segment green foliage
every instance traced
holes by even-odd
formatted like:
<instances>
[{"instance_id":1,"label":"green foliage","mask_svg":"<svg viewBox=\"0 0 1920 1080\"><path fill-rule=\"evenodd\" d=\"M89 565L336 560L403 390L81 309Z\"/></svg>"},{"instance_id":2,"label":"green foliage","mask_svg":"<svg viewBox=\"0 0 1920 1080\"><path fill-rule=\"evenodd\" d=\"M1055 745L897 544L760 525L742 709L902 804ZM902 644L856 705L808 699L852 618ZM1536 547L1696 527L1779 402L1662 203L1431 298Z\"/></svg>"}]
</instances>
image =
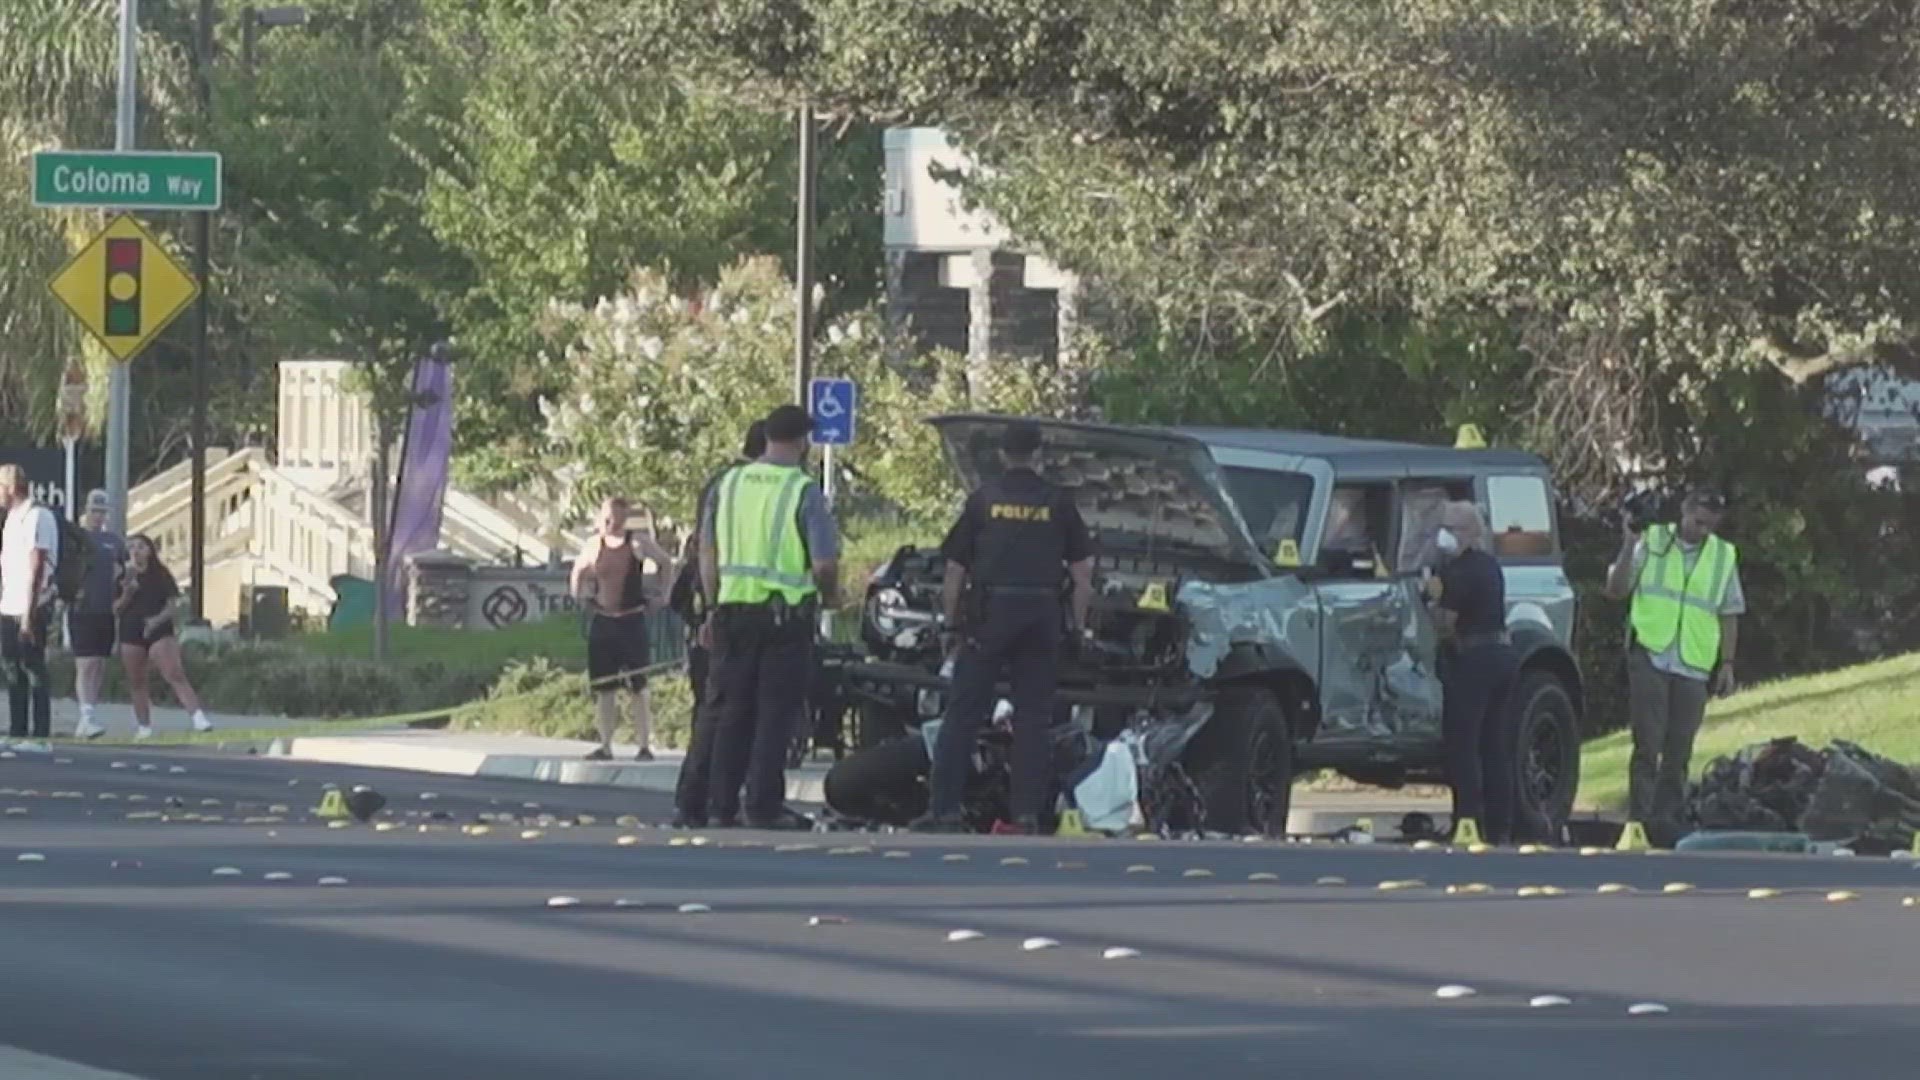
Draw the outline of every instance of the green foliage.
<instances>
[{"instance_id":1,"label":"green foliage","mask_svg":"<svg viewBox=\"0 0 1920 1080\"><path fill-rule=\"evenodd\" d=\"M597 739L594 699L587 691L585 674L538 658L508 664L484 698L454 712L450 726L455 730L586 740ZM649 688L654 741L660 747L685 748L690 728L691 692L687 677L677 674L652 678Z\"/></svg>"},{"instance_id":2,"label":"green foliage","mask_svg":"<svg viewBox=\"0 0 1920 1080\"><path fill-rule=\"evenodd\" d=\"M728 267L712 289L691 302L674 293L664 272L637 271L628 289L591 305L555 304L550 312L568 378L555 396L542 400L550 466L570 483L572 508L580 513L609 493L622 492L684 522L707 478L736 455L742 431L776 405L791 399L792 287L772 259L761 258ZM837 459L848 499L870 497L914 524L929 525L953 513L960 499L938 439L923 418L943 411L974 410L1062 416L1072 405L1076 388L1066 373L1019 361L996 360L970 365L954 354L938 353L896 368L874 311L863 308L829 320L816 350L816 373L855 378L863 390L857 443Z\"/></svg>"},{"instance_id":3,"label":"green foliage","mask_svg":"<svg viewBox=\"0 0 1920 1080\"><path fill-rule=\"evenodd\" d=\"M527 621L488 631L400 625L392 627L388 655L396 661L435 661L499 672L511 662L530 657L542 657L572 668L585 666L585 640L578 615L557 615L540 621ZM303 635L293 643L301 652L318 657L349 659L370 656L372 633L371 626L361 625L341 630Z\"/></svg>"},{"instance_id":4,"label":"green foliage","mask_svg":"<svg viewBox=\"0 0 1920 1080\"><path fill-rule=\"evenodd\" d=\"M494 680L498 669L439 659L398 660L382 663L361 659L317 657L288 645L236 645L217 648L195 643L185 646L187 672L208 709L220 713L321 719L374 717L454 707L482 696ZM62 654L52 664L56 695L71 695L74 662ZM127 701L123 672L118 664L109 664L105 700ZM177 704L162 681L153 677L149 687L156 703Z\"/></svg>"},{"instance_id":5,"label":"green foliage","mask_svg":"<svg viewBox=\"0 0 1920 1080\"><path fill-rule=\"evenodd\" d=\"M471 286L451 303L462 333L461 426L463 476L485 485L527 480L543 439L543 422L533 403L560 387L568 373L543 355L541 326L549 299L578 302L616 293L637 267L655 267L674 292L691 295L744 256L794 252L797 137L790 111L741 103L690 65L650 69L558 62L597 32L592 12L538 5L487 3L443 44L456 61L474 58L473 40L488 43L469 72L473 87L448 125L461 144L456 160L434 174L426 205L426 223L477 270ZM870 299L878 288L880 141L877 128L858 126L821 135L816 265L828 311Z\"/></svg>"}]
</instances>

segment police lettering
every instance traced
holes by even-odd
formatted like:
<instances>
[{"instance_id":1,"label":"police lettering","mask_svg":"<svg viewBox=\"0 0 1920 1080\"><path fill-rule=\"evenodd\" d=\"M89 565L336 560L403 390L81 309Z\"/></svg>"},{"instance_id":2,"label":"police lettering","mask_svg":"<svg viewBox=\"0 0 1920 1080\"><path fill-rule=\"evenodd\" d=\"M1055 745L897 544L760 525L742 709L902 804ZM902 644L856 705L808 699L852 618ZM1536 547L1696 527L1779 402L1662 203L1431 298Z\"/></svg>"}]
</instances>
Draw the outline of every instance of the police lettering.
<instances>
[{"instance_id":1,"label":"police lettering","mask_svg":"<svg viewBox=\"0 0 1920 1080\"><path fill-rule=\"evenodd\" d=\"M1050 506L1006 503L995 503L990 506L989 517L994 520L1000 520L1034 522L1050 522L1052 518Z\"/></svg>"}]
</instances>

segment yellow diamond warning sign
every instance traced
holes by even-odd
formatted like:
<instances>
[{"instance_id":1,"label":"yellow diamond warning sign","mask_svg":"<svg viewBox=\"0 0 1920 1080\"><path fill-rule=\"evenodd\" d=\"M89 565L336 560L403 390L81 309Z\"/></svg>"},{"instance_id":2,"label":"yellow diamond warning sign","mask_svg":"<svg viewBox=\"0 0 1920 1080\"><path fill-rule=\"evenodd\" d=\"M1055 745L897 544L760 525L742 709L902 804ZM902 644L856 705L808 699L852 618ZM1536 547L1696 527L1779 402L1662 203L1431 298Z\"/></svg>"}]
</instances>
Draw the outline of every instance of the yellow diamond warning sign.
<instances>
[{"instance_id":1,"label":"yellow diamond warning sign","mask_svg":"<svg viewBox=\"0 0 1920 1080\"><path fill-rule=\"evenodd\" d=\"M149 343L191 303L199 291L192 275L135 218L123 214L112 221L50 281L51 291L103 345L116 360L125 361Z\"/></svg>"}]
</instances>

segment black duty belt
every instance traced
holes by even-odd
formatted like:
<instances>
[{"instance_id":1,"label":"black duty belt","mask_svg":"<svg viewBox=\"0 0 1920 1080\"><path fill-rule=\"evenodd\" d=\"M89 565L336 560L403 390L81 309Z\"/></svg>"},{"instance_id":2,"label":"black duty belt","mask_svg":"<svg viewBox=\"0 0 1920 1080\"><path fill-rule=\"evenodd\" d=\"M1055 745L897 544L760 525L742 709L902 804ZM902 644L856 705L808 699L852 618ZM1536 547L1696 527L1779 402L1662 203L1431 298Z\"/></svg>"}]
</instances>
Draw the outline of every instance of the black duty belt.
<instances>
[{"instance_id":1,"label":"black duty belt","mask_svg":"<svg viewBox=\"0 0 1920 1080\"><path fill-rule=\"evenodd\" d=\"M1461 634L1457 636L1457 644L1459 648L1466 649L1497 645L1506 645L1510 643L1509 634L1504 630L1486 631Z\"/></svg>"}]
</instances>

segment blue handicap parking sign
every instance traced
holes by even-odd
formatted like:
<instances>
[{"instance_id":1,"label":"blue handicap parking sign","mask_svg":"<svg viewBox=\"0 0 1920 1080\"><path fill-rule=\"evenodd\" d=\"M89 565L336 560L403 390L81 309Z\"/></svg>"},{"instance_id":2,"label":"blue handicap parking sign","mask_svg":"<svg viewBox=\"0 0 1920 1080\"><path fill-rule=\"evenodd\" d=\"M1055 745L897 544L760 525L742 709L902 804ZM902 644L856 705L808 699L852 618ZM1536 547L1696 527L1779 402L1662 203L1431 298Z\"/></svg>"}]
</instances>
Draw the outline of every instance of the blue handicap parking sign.
<instances>
[{"instance_id":1,"label":"blue handicap parking sign","mask_svg":"<svg viewBox=\"0 0 1920 1080\"><path fill-rule=\"evenodd\" d=\"M813 422L812 443L822 446L847 446L854 441L858 394L856 383L849 379L817 378L810 381L809 392L809 412Z\"/></svg>"}]
</instances>

